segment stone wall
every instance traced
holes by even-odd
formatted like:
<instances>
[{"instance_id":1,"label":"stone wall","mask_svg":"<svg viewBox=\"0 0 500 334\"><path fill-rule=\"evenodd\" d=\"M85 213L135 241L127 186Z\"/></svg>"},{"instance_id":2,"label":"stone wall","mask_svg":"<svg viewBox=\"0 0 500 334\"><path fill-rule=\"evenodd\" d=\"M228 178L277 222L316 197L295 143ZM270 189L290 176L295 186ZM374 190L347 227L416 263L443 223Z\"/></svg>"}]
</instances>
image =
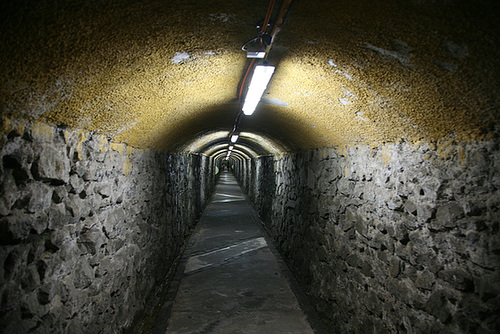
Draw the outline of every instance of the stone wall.
<instances>
[{"instance_id":1,"label":"stone wall","mask_svg":"<svg viewBox=\"0 0 500 334\"><path fill-rule=\"evenodd\" d=\"M118 333L130 326L134 316L143 309L156 285L165 278L214 187L214 169L208 157L139 150L110 142L105 137L86 133L4 120L4 135L1 139L0 185L0 328L2 333Z\"/></svg>"},{"instance_id":2,"label":"stone wall","mask_svg":"<svg viewBox=\"0 0 500 334\"><path fill-rule=\"evenodd\" d=\"M234 173L238 180L240 185L248 195L250 201L254 204L256 209L263 220L269 220L271 216L274 191L275 185L274 160L274 156L262 156L257 159L252 159L235 161L234 168Z\"/></svg>"},{"instance_id":3,"label":"stone wall","mask_svg":"<svg viewBox=\"0 0 500 334\"><path fill-rule=\"evenodd\" d=\"M297 278L334 332L343 333L496 333L500 332L500 241L499 234L500 212L500 152L497 142L478 142L461 145L443 142L438 145L424 144L417 146L398 144L372 148L362 146L340 150L319 150L276 158L272 167L274 182L262 182L259 187L248 187L249 197L260 212L269 232ZM272 215L262 210L271 193ZM269 163L257 160L251 163L256 166ZM240 172L238 178L252 178Z\"/></svg>"}]
</instances>

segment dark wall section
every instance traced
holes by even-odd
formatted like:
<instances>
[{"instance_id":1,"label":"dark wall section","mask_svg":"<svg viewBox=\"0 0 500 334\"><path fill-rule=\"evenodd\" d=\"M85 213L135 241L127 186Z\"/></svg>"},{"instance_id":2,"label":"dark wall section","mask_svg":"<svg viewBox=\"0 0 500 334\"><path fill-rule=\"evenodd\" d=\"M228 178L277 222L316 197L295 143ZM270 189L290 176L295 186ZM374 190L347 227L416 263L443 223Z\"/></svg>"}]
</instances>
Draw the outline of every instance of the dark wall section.
<instances>
[{"instance_id":1,"label":"dark wall section","mask_svg":"<svg viewBox=\"0 0 500 334\"><path fill-rule=\"evenodd\" d=\"M11 124L11 131L2 138L0 173L1 194L0 201L0 328L2 333L116 333L131 325L135 315L143 309L156 285L164 280L214 187L214 167L211 160L204 156L176 154L139 150L111 143L104 137L81 132L72 132L40 125L34 126L21 123L16 125Z\"/></svg>"},{"instance_id":2,"label":"dark wall section","mask_svg":"<svg viewBox=\"0 0 500 334\"><path fill-rule=\"evenodd\" d=\"M362 146L341 150L322 150L278 157L272 164L267 157L246 162L252 166L244 171L241 163L236 168L236 175L247 190L249 197L262 216L269 232L294 273L335 333L369 333L402 332L436 333L440 332L469 333L473 332L496 333L500 331L500 240L499 235L500 209L500 153L498 145L492 142L477 142L463 145L446 144L413 146L402 144L371 148ZM274 181L267 179L272 173Z\"/></svg>"},{"instance_id":3,"label":"dark wall section","mask_svg":"<svg viewBox=\"0 0 500 334\"><path fill-rule=\"evenodd\" d=\"M275 187L274 156L262 156L257 159L235 161L234 166L234 172L241 186L248 195L251 202L253 203L262 219L267 221L267 220L271 219L272 207L274 196L274 192L272 191Z\"/></svg>"}]
</instances>

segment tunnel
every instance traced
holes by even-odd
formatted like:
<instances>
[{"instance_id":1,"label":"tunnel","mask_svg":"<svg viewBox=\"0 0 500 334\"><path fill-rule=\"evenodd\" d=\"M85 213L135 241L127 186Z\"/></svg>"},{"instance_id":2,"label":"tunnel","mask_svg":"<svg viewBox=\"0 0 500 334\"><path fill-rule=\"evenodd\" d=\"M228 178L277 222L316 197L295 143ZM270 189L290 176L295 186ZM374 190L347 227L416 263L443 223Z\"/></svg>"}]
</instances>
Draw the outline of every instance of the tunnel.
<instances>
[{"instance_id":1,"label":"tunnel","mask_svg":"<svg viewBox=\"0 0 500 334\"><path fill-rule=\"evenodd\" d=\"M145 0L7 0L0 4L1 27L0 94L1 105L0 170L0 333L139 333L137 325L170 295L164 293L173 277L188 242L222 175L233 175L258 216L268 236L329 333L500 333L500 145L500 55L499 2L492 0L217 1ZM273 66L274 71L252 116L241 112L257 64Z\"/></svg>"}]
</instances>

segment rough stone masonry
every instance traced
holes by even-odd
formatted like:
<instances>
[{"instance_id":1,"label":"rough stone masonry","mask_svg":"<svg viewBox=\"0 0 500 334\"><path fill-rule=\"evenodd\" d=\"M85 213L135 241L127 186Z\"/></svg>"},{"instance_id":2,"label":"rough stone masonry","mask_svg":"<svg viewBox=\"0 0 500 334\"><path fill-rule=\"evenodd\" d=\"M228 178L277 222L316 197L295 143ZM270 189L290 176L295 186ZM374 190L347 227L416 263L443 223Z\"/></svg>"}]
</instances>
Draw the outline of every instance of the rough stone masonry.
<instances>
[{"instance_id":1,"label":"rough stone masonry","mask_svg":"<svg viewBox=\"0 0 500 334\"><path fill-rule=\"evenodd\" d=\"M155 286L164 279L183 245L184 241L214 186L213 163L206 157L179 154L175 155L148 150L140 150L111 142L105 137L84 132L65 130L21 121L17 122L4 120L4 127L8 128L2 140L0 159L0 327L2 333L118 333L130 326L133 319L144 307Z\"/></svg>"},{"instance_id":2,"label":"rough stone masonry","mask_svg":"<svg viewBox=\"0 0 500 334\"><path fill-rule=\"evenodd\" d=\"M361 146L344 149L325 149L278 157L262 157L236 166L236 173L290 267L334 333L500 333L500 151L497 143L488 141L459 144L444 141L437 144L391 144L373 148Z\"/></svg>"}]
</instances>

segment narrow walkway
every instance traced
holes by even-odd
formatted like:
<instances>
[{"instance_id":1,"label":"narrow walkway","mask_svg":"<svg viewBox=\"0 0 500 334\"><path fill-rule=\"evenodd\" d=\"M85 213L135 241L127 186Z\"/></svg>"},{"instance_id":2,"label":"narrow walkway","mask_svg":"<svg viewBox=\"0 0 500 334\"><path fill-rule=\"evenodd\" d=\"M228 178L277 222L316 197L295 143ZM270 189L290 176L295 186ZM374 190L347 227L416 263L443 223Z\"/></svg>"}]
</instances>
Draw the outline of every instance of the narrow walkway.
<instances>
[{"instance_id":1,"label":"narrow walkway","mask_svg":"<svg viewBox=\"0 0 500 334\"><path fill-rule=\"evenodd\" d=\"M314 333L300 308L297 300L284 273L282 264L275 256L267 242L263 231L256 220L254 211L248 204L233 175L226 173L222 173L215 196L203 214L184 254L183 272L171 310L171 314L166 334L190 333Z\"/></svg>"}]
</instances>

